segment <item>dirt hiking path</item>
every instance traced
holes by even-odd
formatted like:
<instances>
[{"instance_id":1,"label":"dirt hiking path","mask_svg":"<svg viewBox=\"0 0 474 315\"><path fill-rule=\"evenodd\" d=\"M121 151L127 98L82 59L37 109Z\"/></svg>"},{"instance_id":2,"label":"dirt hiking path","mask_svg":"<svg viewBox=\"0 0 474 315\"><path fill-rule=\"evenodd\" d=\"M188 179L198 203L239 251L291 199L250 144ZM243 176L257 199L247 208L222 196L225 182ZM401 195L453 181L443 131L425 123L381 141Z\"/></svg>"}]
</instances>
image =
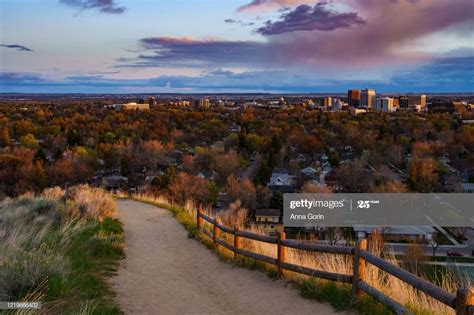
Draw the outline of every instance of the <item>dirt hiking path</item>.
<instances>
[{"instance_id":1,"label":"dirt hiking path","mask_svg":"<svg viewBox=\"0 0 474 315\"><path fill-rule=\"evenodd\" d=\"M189 239L187 231L174 219L169 211L150 205L129 200L119 200L118 205L118 218L124 223L125 235L125 249L126 257L122 263L117 276L112 279L113 287L117 293L117 300L125 314L335 314L330 306L303 299L296 290L284 286L283 282L270 279L263 273L236 267L220 261L216 255L195 240Z\"/></svg>"}]
</instances>

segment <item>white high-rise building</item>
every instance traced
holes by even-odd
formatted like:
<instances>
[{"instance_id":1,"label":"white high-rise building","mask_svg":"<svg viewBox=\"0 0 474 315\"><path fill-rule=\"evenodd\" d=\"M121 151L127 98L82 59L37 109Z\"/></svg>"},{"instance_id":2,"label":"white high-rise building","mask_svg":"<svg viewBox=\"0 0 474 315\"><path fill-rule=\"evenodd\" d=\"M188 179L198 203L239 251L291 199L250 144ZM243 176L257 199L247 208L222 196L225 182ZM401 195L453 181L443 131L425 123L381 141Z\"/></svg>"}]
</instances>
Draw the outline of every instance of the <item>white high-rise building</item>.
<instances>
[{"instance_id":1,"label":"white high-rise building","mask_svg":"<svg viewBox=\"0 0 474 315\"><path fill-rule=\"evenodd\" d=\"M210 100L206 98L202 99L200 99L199 102L199 108L205 109L209 109L210 105Z\"/></svg>"},{"instance_id":2,"label":"white high-rise building","mask_svg":"<svg viewBox=\"0 0 474 315\"><path fill-rule=\"evenodd\" d=\"M327 110L331 108L333 104L332 97L325 97L323 100L322 104L324 108L325 109Z\"/></svg>"},{"instance_id":3,"label":"white high-rise building","mask_svg":"<svg viewBox=\"0 0 474 315\"><path fill-rule=\"evenodd\" d=\"M360 99L360 107L365 107L369 109L374 107L375 106L376 98L376 94L374 90L372 89L364 89L366 90L361 90Z\"/></svg>"},{"instance_id":4,"label":"white high-rise building","mask_svg":"<svg viewBox=\"0 0 474 315\"><path fill-rule=\"evenodd\" d=\"M378 98L376 101L375 110L386 112L393 112L397 109L396 108L394 105L394 99L389 97L384 97L382 98Z\"/></svg>"}]
</instances>

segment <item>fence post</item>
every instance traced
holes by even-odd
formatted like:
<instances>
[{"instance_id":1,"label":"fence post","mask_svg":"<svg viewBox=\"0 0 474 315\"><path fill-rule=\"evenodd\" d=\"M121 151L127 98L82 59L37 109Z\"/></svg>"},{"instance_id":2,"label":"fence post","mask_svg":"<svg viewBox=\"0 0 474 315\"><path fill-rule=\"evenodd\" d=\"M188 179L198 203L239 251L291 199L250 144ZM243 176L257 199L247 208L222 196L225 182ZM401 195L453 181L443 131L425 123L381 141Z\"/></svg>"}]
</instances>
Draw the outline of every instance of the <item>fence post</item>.
<instances>
[{"instance_id":1,"label":"fence post","mask_svg":"<svg viewBox=\"0 0 474 315\"><path fill-rule=\"evenodd\" d=\"M358 282L365 280L365 273L366 263L364 259L360 257L360 252L367 250L367 239L359 239L356 244L355 248L353 268L352 291L352 297L356 298L361 296L363 292L357 287Z\"/></svg>"},{"instance_id":2,"label":"fence post","mask_svg":"<svg viewBox=\"0 0 474 315\"><path fill-rule=\"evenodd\" d=\"M470 287L464 287L458 289L456 299L456 315L468 315L469 313L469 308L474 308L474 288Z\"/></svg>"},{"instance_id":3,"label":"fence post","mask_svg":"<svg viewBox=\"0 0 474 315\"><path fill-rule=\"evenodd\" d=\"M197 230L200 230L202 226L203 220L204 219L200 216L202 213L202 208L198 208L196 218Z\"/></svg>"},{"instance_id":4,"label":"fence post","mask_svg":"<svg viewBox=\"0 0 474 315\"><path fill-rule=\"evenodd\" d=\"M234 258L235 260L238 256L238 251L240 248L241 247L240 243L240 238L241 237L237 236L237 232L239 231L237 227L235 228L234 229L234 234L233 232L234 238Z\"/></svg>"},{"instance_id":5,"label":"fence post","mask_svg":"<svg viewBox=\"0 0 474 315\"><path fill-rule=\"evenodd\" d=\"M286 239L286 235L285 232L278 232L278 238L277 249L278 247L277 256L278 260L277 261L277 269L278 275L281 279L283 276L283 270L282 266L285 262L285 247L282 242L282 241Z\"/></svg>"},{"instance_id":6,"label":"fence post","mask_svg":"<svg viewBox=\"0 0 474 315\"><path fill-rule=\"evenodd\" d=\"M213 227L213 243L215 248L219 248L218 247L217 239L219 238L220 230L217 226L217 224L220 224L220 219L216 217L214 220Z\"/></svg>"}]
</instances>

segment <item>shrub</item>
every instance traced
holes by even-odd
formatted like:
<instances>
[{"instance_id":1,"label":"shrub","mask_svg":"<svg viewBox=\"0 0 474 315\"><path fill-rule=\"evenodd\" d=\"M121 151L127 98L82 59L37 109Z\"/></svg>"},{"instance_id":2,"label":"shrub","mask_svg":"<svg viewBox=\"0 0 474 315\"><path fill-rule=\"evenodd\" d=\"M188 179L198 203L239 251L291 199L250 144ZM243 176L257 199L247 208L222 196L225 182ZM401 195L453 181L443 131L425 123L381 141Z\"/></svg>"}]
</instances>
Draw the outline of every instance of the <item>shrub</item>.
<instances>
[{"instance_id":1,"label":"shrub","mask_svg":"<svg viewBox=\"0 0 474 315\"><path fill-rule=\"evenodd\" d=\"M43 243L40 247L29 250L19 247L12 246L6 247L2 246L3 255L6 255L0 262L0 300L15 300L30 292L36 288L47 279L52 276L65 276L69 270L69 266L65 258L60 252L49 247Z\"/></svg>"},{"instance_id":2,"label":"shrub","mask_svg":"<svg viewBox=\"0 0 474 315\"><path fill-rule=\"evenodd\" d=\"M44 190L41 194L41 197L52 200L58 200L62 199L65 195L65 194L64 190L57 186L56 187L48 188Z\"/></svg>"},{"instance_id":3,"label":"shrub","mask_svg":"<svg viewBox=\"0 0 474 315\"><path fill-rule=\"evenodd\" d=\"M66 197L73 202L75 206L74 210L74 214L78 215L79 217L91 219L97 219L101 220L105 217L109 216L113 216L116 210L115 201L106 191L96 188L92 188L87 185L81 185L69 189L66 193Z\"/></svg>"},{"instance_id":4,"label":"shrub","mask_svg":"<svg viewBox=\"0 0 474 315\"><path fill-rule=\"evenodd\" d=\"M38 219L36 218L41 217L45 217L47 221L54 224L58 224L62 220L64 213L64 211L59 203L49 199L34 199L30 204L28 208L29 212L30 220Z\"/></svg>"}]
</instances>

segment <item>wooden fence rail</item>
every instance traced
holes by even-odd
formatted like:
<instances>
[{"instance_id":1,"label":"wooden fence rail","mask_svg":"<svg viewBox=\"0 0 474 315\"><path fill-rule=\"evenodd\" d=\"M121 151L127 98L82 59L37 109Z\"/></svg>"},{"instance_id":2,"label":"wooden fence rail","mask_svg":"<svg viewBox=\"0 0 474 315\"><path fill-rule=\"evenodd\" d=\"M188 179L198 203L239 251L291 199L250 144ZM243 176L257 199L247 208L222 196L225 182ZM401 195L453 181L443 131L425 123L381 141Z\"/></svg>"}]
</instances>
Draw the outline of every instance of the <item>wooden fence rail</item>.
<instances>
[{"instance_id":1,"label":"wooden fence rail","mask_svg":"<svg viewBox=\"0 0 474 315\"><path fill-rule=\"evenodd\" d=\"M423 279L367 251L367 240L362 239L357 242L355 247L343 246L334 246L299 242L295 240L286 240L284 232L279 232L277 237L257 234L232 228L222 225L220 221L205 214L199 209L196 216L197 228L211 239L216 248L220 245L233 252L235 259L240 255L248 257L276 266L279 277L283 277L285 270L323 279L344 283L352 284L352 292L353 298L359 297L364 293L368 294L392 310L395 314L413 314L408 309L382 292L373 287L365 281L366 263L369 263L454 309L457 315L474 315L474 288L470 287L459 288L455 296L430 282ZM353 256L354 261L352 275L329 272L292 264L286 262L286 248L290 248L313 252L335 254ZM277 249L276 258L242 249L241 242L242 238L276 245ZM220 237L220 231L233 235L233 244L228 243ZM212 225L212 233L203 227L203 220Z\"/></svg>"}]
</instances>

